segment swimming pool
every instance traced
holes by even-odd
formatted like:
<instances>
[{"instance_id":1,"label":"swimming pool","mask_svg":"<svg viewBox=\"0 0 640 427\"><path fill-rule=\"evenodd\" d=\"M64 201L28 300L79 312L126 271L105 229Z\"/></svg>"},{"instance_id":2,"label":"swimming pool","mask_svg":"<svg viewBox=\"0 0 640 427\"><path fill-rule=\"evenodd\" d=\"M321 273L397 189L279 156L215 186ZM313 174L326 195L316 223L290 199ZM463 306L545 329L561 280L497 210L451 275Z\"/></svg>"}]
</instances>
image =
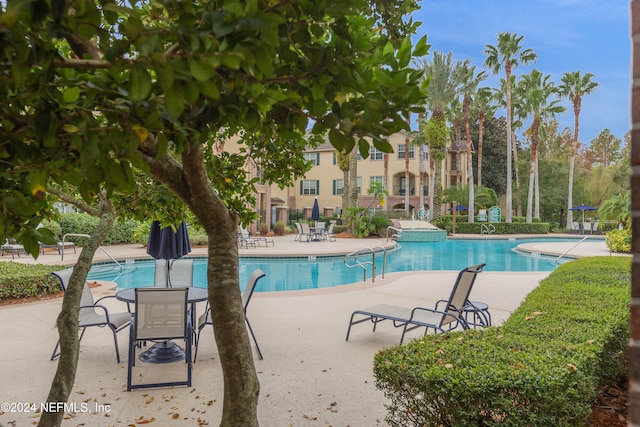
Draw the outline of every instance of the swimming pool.
<instances>
[{"instance_id":1,"label":"swimming pool","mask_svg":"<svg viewBox=\"0 0 640 427\"><path fill-rule=\"evenodd\" d=\"M460 270L471 265L486 263L485 271L509 271L516 272L539 271L552 271L557 267L552 258L522 254L514 251L517 245L532 242L555 241L578 241L575 239L481 239L461 240L453 239L441 242L429 242L423 243L403 242L399 249L388 252L387 257L386 273L408 271L435 270ZM240 285L244 286L253 269L260 268L267 274L259 283L255 291L262 292L297 290L323 288L359 282L363 280L362 268L346 268L343 256L325 257L266 258L254 257L241 258L239 267L240 275ZM89 280L109 280L117 283L118 288L126 288L153 285L155 260L126 260L122 273L114 263L94 264L88 276ZM194 258L194 286L206 287L207 258ZM382 254L376 254L376 265L378 280L382 271ZM367 269L367 279L371 281L371 270L370 265Z\"/></svg>"}]
</instances>

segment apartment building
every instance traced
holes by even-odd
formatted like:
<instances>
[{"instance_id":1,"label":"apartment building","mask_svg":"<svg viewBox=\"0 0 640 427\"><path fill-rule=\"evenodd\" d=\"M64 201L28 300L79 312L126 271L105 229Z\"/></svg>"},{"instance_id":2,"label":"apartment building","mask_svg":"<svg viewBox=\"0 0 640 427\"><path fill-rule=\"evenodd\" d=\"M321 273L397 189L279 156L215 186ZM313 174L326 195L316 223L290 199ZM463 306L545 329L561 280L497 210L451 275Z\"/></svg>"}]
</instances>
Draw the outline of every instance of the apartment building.
<instances>
[{"instance_id":1,"label":"apartment building","mask_svg":"<svg viewBox=\"0 0 640 427\"><path fill-rule=\"evenodd\" d=\"M428 190L431 178L430 161L427 147L414 145L412 136L404 132L391 135L388 140L393 149L393 153L385 154L371 145L369 157L364 160L358 153L357 171L358 193L358 206L379 209L385 211L401 210L407 212L418 211L422 206L427 210L431 208L431 195ZM305 218L311 217L311 209L317 197L322 216L331 216L341 212L344 183L344 173L339 168L335 149L327 139L323 143L305 152L304 156L312 165L310 170L291 187L282 189L277 186L260 183L256 186L256 211L260 213L260 218L256 223L249 226L249 230L256 232L260 223L273 224L278 221L288 222L290 210L302 211ZM441 181L444 189L466 181L466 154L463 141L452 144L442 165ZM383 183L388 193L383 204L367 193L373 182ZM238 149L237 137L225 142L222 149L233 152ZM247 164L247 170L254 176L260 176L260 172L254 164ZM388 159L385 171L385 155Z\"/></svg>"},{"instance_id":2,"label":"apartment building","mask_svg":"<svg viewBox=\"0 0 640 427\"><path fill-rule=\"evenodd\" d=\"M431 177L427 147L413 145L413 139L408 133L395 133L388 139L394 151L386 155L388 159L385 171L385 154L371 146L369 157L365 159L358 155L357 171L358 191L358 206L379 209L386 211L396 210L417 211L422 207L428 210L431 205L431 196L429 192L429 184ZM316 197L323 216L330 216L341 211L344 182L344 173L339 168L336 156L336 151L328 140L319 146L304 153L306 160L312 163L311 170L291 188L281 190L274 186L270 190L271 208L270 223L281 220L286 222L288 209L303 210L305 217L309 217ZM442 163L442 186L446 188L466 180L466 155L463 142L452 145L446 158ZM368 194L370 186L374 182L383 184L388 193L383 205ZM268 209L265 202L264 208Z\"/></svg>"}]
</instances>

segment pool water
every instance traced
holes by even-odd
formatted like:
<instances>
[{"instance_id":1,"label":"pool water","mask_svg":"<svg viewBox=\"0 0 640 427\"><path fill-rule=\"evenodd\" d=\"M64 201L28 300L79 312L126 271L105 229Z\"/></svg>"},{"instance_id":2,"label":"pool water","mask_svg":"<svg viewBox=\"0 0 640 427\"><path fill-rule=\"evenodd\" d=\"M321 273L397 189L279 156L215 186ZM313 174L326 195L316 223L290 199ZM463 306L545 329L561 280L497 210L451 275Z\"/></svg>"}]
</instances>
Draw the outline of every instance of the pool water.
<instances>
[{"instance_id":1,"label":"pool water","mask_svg":"<svg viewBox=\"0 0 640 427\"><path fill-rule=\"evenodd\" d=\"M557 266L553 258L523 254L514 251L517 245L531 242L576 240L574 239L549 239L457 240L438 242L403 242L399 250L388 251L385 273L409 271L434 270L460 270L468 266L486 263L485 271L508 271L512 272L553 271ZM255 292L281 291L323 288L359 282L363 281L363 270L359 268L349 268L345 266L344 256L336 257L257 258L249 257L241 258L239 267L240 275L240 283L243 288L253 269L260 268L267 274L258 284ZM109 280L117 283L118 288L127 288L153 285L155 264L155 260L132 261L128 260L122 273L114 263L94 264L87 279L94 280ZM206 276L207 258L195 258L194 267L194 286L205 287L207 282ZM382 272L382 253L375 255L378 281ZM367 280L371 282L371 266L367 266ZM370 255L360 258L364 261L372 260Z\"/></svg>"}]
</instances>

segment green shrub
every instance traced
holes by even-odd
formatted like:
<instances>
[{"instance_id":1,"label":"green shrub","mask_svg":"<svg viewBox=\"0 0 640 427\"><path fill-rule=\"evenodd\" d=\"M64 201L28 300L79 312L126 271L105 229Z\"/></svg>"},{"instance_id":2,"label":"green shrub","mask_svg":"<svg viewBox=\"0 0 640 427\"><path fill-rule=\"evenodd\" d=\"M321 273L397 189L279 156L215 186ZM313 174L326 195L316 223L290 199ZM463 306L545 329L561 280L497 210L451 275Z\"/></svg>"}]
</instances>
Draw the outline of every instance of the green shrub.
<instances>
[{"instance_id":1,"label":"green shrub","mask_svg":"<svg viewBox=\"0 0 640 427\"><path fill-rule=\"evenodd\" d=\"M438 335L431 335L403 346L398 346L383 350L375 356L374 369L376 384L390 400L387 422L393 426L550 426L572 426L585 424L599 385L609 384L629 369L622 356L629 340L630 259L622 257L598 257L577 260L562 265L533 290L503 326Z\"/></svg>"},{"instance_id":2,"label":"green shrub","mask_svg":"<svg viewBox=\"0 0 640 427\"><path fill-rule=\"evenodd\" d=\"M44 220L42 223L43 227L48 229L52 231L54 235L56 240L61 241L62 239L62 229L59 223L55 221Z\"/></svg>"},{"instance_id":3,"label":"green shrub","mask_svg":"<svg viewBox=\"0 0 640 427\"><path fill-rule=\"evenodd\" d=\"M339 234L347 231L347 226L345 225L340 225L336 224L334 228L334 232L335 234Z\"/></svg>"},{"instance_id":4,"label":"green shrub","mask_svg":"<svg viewBox=\"0 0 640 427\"><path fill-rule=\"evenodd\" d=\"M285 230L285 226L283 222L281 221L279 221L275 223L273 229L274 233L278 236L280 236L284 235Z\"/></svg>"},{"instance_id":5,"label":"green shrub","mask_svg":"<svg viewBox=\"0 0 640 427\"><path fill-rule=\"evenodd\" d=\"M269 224L265 223L261 223L259 229L259 231L260 235L265 236L269 233L270 229Z\"/></svg>"},{"instance_id":6,"label":"green shrub","mask_svg":"<svg viewBox=\"0 0 640 427\"><path fill-rule=\"evenodd\" d=\"M99 219L84 213L72 213L70 214L63 214L58 222L61 228L61 235L70 234L86 234L91 235L96 229ZM139 224L133 220L115 221L111 231L103 243L106 244L128 243L134 241L134 236ZM81 237L69 236L65 241L71 241L81 246L87 243L87 238Z\"/></svg>"},{"instance_id":7,"label":"green shrub","mask_svg":"<svg viewBox=\"0 0 640 427\"><path fill-rule=\"evenodd\" d=\"M391 225L391 221L385 216L380 216L376 215L376 216L371 217L369 222L370 226L371 234L375 234L377 236L382 237L386 237L386 231L387 227Z\"/></svg>"},{"instance_id":8,"label":"green shrub","mask_svg":"<svg viewBox=\"0 0 640 427\"><path fill-rule=\"evenodd\" d=\"M67 266L58 265L24 264L11 261L9 262L0 262L0 300L30 297L42 297L48 294L56 293L61 290L59 280L49 273L67 268Z\"/></svg>"},{"instance_id":9,"label":"green shrub","mask_svg":"<svg viewBox=\"0 0 640 427\"><path fill-rule=\"evenodd\" d=\"M632 234L630 229L625 228L621 230L616 230L610 231L606 233L606 245L612 252L627 253L631 252L631 240Z\"/></svg>"},{"instance_id":10,"label":"green shrub","mask_svg":"<svg viewBox=\"0 0 640 427\"><path fill-rule=\"evenodd\" d=\"M481 234L482 225L488 226L492 225L495 230L492 234L548 234L551 228L550 223L542 223L538 222L528 223L520 222L506 223L502 222L498 223L496 222L490 223L478 222L470 223L462 222L460 223L456 222L456 233L465 234Z\"/></svg>"},{"instance_id":11,"label":"green shrub","mask_svg":"<svg viewBox=\"0 0 640 427\"><path fill-rule=\"evenodd\" d=\"M191 246L208 246L208 237L205 231L189 228L188 231L189 238Z\"/></svg>"},{"instance_id":12,"label":"green shrub","mask_svg":"<svg viewBox=\"0 0 640 427\"><path fill-rule=\"evenodd\" d=\"M146 246L148 242L150 230L150 223L141 223L137 225L136 230L132 234L132 243L137 243L141 245ZM189 226L187 227L189 238L190 244L193 246L207 246L208 242L208 238L205 232L198 228Z\"/></svg>"}]
</instances>

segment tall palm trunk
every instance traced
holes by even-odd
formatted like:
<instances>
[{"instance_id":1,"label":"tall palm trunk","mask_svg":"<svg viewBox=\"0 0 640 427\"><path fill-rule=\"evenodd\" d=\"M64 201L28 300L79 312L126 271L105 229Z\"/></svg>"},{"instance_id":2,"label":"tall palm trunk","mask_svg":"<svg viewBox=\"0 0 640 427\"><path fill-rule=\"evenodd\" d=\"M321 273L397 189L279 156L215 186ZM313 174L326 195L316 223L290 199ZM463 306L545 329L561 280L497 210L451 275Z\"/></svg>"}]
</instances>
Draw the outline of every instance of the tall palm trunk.
<instances>
[{"instance_id":1,"label":"tall palm trunk","mask_svg":"<svg viewBox=\"0 0 640 427\"><path fill-rule=\"evenodd\" d=\"M435 217L435 200L434 196L435 192L435 162L432 156L430 156L429 165L430 172L429 187L430 208L429 213L429 220L432 221Z\"/></svg>"},{"instance_id":2,"label":"tall palm trunk","mask_svg":"<svg viewBox=\"0 0 640 427\"><path fill-rule=\"evenodd\" d=\"M512 149L513 145L512 140L512 112L511 101L512 103L511 94L511 66L509 62L505 64L506 79L507 117L507 124L506 122L507 130L507 174L506 181L505 222L510 223L512 222L512 197L513 199L512 190Z\"/></svg>"},{"instance_id":3,"label":"tall palm trunk","mask_svg":"<svg viewBox=\"0 0 640 427\"><path fill-rule=\"evenodd\" d=\"M537 150L538 140L540 121L538 116L535 116L531 128L532 129L531 136L532 141L531 150L531 155L529 173L529 185L527 202L526 223L532 223L533 207L533 202L535 187L535 167L537 160Z\"/></svg>"},{"instance_id":4,"label":"tall palm trunk","mask_svg":"<svg viewBox=\"0 0 640 427\"><path fill-rule=\"evenodd\" d=\"M521 190L518 160L517 141L516 143L515 131L516 130L512 129L513 153L513 165L515 177L516 189L516 213L518 216L522 216L522 203Z\"/></svg>"},{"instance_id":5,"label":"tall palm trunk","mask_svg":"<svg viewBox=\"0 0 640 427\"><path fill-rule=\"evenodd\" d=\"M422 145L420 146L419 161L419 197L420 209L423 209L425 205L424 194L424 190L426 175L424 161L424 155L426 146Z\"/></svg>"},{"instance_id":6,"label":"tall palm trunk","mask_svg":"<svg viewBox=\"0 0 640 427\"><path fill-rule=\"evenodd\" d=\"M579 118L581 107L579 99L574 104L574 133L571 150L569 170L568 196L567 203L567 229L570 229L573 219L573 212L571 209L573 206L573 186L575 166L575 161L577 157L578 151L579 120Z\"/></svg>"},{"instance_id":7,"label":"tall palm trunk","mask_svg":"<svg viewBox=\"0 0 640 427\"><path fill-rule=\"evenodd\" d=\"M463 104L466 148L466 164L467 168L469 192L468 207L468 222L473 224L475 213L475 203L474 184L472 162L471 137L470 130L470 107L471 99L468 94L465 94Z\"/></svg>"},{"instance_id":8,"label":"tall palm trunk","mask_svg":"<svg viewBox=\"0 0 640 427\"><path fill-rule=\"evenodd\" d=\"M482 161L483 139L483 126L485 115L484 111L479 112L479 118L478 141L477 164L478 175L477 180L477 184L479 187L482 186Z\"/></svg>"},{"instance_id":9,"label":"tall palm trunk","mask_svg":"<svg viewBox=\"0 0 640 427\"><path fill-rule=\"evenodd\" d=\"M405 132L405 196L405 211L408 215L410 212L410 182L409 159L409 136L408 132Z\"/></svg>"},{"instance_id":10,"label":"tall palm trunk","mask_svg":"<svg viewBox=\"0 0 640 427\"><path fill-rule=\"evenodd\" d=\"M389 155L385 152L383 159L384 172L383 181L383 187L385 191L384 196L384 211L387 212L388 210L388 200L389 188L388 184L389 180L388 174L389 170Z\"/></svg>"},{"instance_id":11,"label":"tall palm trunk","mask_svg":"<svg viewBox=\"0 0 640 427\"><path fill-rule=\"evenodd\" d=\"M358 152L357 147L354 147L349 156L349 207L357 207L358 198L357 179L357 156Z\"/></svg>"},{"instance_id":12,"label":"tall palm trunk","mask_svg":"<svg viewBox=\"0 0 640 427\"><path fill-rule=\"evenodd\" d=\"M540 190L539 167L538 169L539 161L539 156L536 156L535 169L535 192L534 194L535 198L534 203L534 218L540 218Z\"/></svg>"}]
</instances>

